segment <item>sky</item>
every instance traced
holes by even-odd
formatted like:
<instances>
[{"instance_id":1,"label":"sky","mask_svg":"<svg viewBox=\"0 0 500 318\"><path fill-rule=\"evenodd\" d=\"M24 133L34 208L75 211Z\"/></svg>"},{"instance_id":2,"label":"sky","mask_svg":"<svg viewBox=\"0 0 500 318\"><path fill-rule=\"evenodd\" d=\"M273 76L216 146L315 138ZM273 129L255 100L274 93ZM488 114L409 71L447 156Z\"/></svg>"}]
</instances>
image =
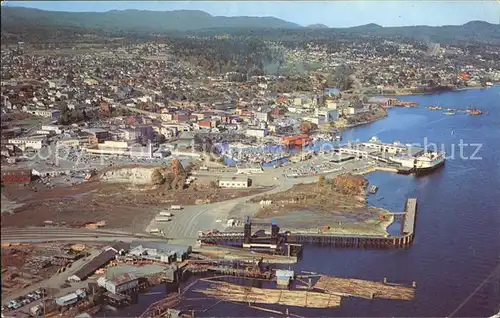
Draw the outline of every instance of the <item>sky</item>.
<instances>
[{"instance_id":1,"label":"sky","mask_svg":"<svg viewBox=\"0 0 500 318\"><path fill-rule=\"evenodd\" d=\"M158 11L165 11L185 9L192 10L201 10L215 16L272 16L302 25L307 25L320 23L332 27L347 27L374 23L384 26L429 25L435 26L444 25L458 25L475 20L480 20L498 24L500 20L500 0L473 0L467 1L427 0L411 1L407 0L347 1L184 1L12 1L6 0L3 5L27 7L55 11L92 12L102 12L112 10L136 9Z\"/></svg>"}]
</instances>

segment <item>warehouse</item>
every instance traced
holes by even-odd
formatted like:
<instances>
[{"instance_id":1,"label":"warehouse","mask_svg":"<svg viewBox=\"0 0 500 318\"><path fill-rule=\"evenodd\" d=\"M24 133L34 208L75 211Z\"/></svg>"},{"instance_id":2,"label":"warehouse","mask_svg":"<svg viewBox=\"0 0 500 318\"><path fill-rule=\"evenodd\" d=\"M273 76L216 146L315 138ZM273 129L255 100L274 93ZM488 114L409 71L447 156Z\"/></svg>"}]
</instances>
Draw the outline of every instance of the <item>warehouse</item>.
<instances>
[{"instance_id":1,"label":"warehouse","mask_svg":"<svg viewBox=\"0 0 500 318\"><path fill-rule=\"evenodd\" d=\"M69 281L79 282L86 279L90 276L97 270L109 264L112 260L116 259L116 255L128 251L131 245L123 242L117 242L112 246L105 248L102 252L81 268L73 275L68 278Z\"/></svg>"},{"instance_id":2,"label":"warehouse","mask_svg":"<svg viewBox=\"0 0 500 318\"><path fill-rule=\"evenodd\" d=\"M232 177L230 178L224 178L219 180L219 187L222 188L248 188L250 183L250 179L247 177Z\"/></svg>"},{"instance_id":3,"label":"warehouse","mask_svg":"<svg viewBox=\"0 0 500 318\"><path fill-rule=\"evenodd\" d=\"M139 284L138 282L138 278L134 275L130 273L125 273L123 274L109 279L105 277L100 277L97 281L98 285L104 288L108 291L114 294L126 293L131 290L137 288Z\"/></svg>"}]
</instances>

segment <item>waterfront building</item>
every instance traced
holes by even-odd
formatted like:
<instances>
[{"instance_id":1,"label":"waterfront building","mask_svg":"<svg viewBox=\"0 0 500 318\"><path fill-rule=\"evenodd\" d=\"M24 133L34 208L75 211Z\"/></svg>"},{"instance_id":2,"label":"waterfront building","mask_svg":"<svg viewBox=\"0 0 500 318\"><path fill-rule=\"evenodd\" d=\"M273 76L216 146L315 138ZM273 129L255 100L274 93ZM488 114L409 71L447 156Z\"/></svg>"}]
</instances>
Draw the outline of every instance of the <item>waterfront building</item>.
<instances>
[{"instance_id":1,"label":"waterfront building","mask_svg":"<svg viewBox=\"0 0 500 318\"><path fill-rule=\"evenodd\" d=\"M124 274L111 278L101 277L97 280L97 284L113 294L119 294L124 293L137 287L138 287L138 278L134 274L130 273L124 273Z\"/></svg>"}]
</instances>

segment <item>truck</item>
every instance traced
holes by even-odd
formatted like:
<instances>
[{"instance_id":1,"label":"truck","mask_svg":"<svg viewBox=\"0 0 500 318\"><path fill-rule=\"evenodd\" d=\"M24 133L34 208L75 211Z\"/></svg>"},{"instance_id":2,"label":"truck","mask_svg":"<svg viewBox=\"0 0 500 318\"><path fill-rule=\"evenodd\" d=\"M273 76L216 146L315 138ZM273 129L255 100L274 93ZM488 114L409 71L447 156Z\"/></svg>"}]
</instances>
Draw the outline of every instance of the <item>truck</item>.
<instances>
[{"instance_id":1,"label":"truck","mask_svg":"<svg viewBox=\"0 0 500 318\"><path fill-rule=\"evenodd\" d=\"M37 305L30 308L30 314L34 317L38 317L42 312L42 305Z\"/></svg>"},{"instance_id":2,"label":"truck","mask_svg":"<svg viewBox=\"0 0 500 318\"><path fill-rule=\"evenodd\" d=\"M159 213L159 217L160 216L172 217L174 215L170 212L164 211L162 211Z\"/></svg>"},{"instance_id":3,"label":"truck","mask_svg":"<svg viewBox=\"0 0 500 318\"><path fill-rule=\"evenodd\" d=\"M163 217L159 216L160 217L156 217L155 220L157 222L167 222L171 221L171 218L167 217Z\"/></svg>"},{"instance_id":4,"label":"truck","mask_svg":"<svg viewBox=\"0 0 500 318\"><path fill-rule=\"evenodd\" d=\"M171 205L170 209L173 210L181 210L184 208L180 205Z\"/></svg>"}]
</instances>

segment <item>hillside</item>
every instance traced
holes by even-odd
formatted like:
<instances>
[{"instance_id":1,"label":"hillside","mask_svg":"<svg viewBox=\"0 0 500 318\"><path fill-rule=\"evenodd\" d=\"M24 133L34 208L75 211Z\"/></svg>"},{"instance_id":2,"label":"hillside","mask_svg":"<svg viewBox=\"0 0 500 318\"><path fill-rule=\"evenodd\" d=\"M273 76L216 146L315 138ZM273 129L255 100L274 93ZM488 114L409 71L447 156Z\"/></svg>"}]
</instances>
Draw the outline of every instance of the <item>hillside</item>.
<instances>
[{"instance_id":1,"label":"hillside","mask_svg":"<svg viewBox=\"0 0 500 318\"><path fill-rule=\"evenodd\" d=\"M165 11L125 10L116 10L105 12L59 12L17 7L3 7L1 11L2 29L12 32L15 27L20 25L55 26L100 29L107 31L163 32L173 30L183 31L218 28L296 28L301 26L296 24L272 17L231 17L213 16L203 11L189 10Z\"/></svg>"},{"instance_id":2,"label":"hillside","mask_svg":"<svg viewBox=\"0 0 500 318\"><path fill-rule=\"evenodd\" d=\"M427 42L450 44L457 43L479 43L500 44L500 25L479 21L472 21L463 25L434 27L426 26L384 27L373 23L349 28L330 28L321 24L315 24L304 27L297 24L272 17L233 17L213 16L203 11L191 10L164 11L126 10L116 10L105 12L59 12L17 7L3 7L1 11L1 19L2 37L17 35L21 37L28 35L33 32L41 34L40 38L47 38L47 34L52 34L51 38L57 38L53 32L84 33L89 30L93 33L121 33L150 34L157 33L182 34L186 32L202 35L229 34L263 38L273 40L291 40L332 39L340 37L345 37L371 36L389 38L404 38Z\"/></svg>"}]
</instances>

